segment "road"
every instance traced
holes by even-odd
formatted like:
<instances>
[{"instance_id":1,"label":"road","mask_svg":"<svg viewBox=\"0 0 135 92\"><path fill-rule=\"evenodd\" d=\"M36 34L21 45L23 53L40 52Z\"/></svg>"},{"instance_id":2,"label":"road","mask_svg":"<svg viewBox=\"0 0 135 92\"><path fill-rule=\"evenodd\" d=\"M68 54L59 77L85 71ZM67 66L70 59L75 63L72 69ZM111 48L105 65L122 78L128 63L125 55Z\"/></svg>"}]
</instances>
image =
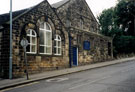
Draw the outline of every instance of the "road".
<instances>
[{"instance_id":1,"label":"road","mask_svg":"<svg viewBox=\"0 0 135 92\"><path fill-rule=\"evenodd\" d=\"M0 92L135 92L135 61L129 61L131 62L127 62L118 64L105 67L99 68L94 69L81 72L70 74L58 77L57 77L50 79L39 81L28 84L15 87L14 88L6 89Z\"/></svg>"}]
</instances>

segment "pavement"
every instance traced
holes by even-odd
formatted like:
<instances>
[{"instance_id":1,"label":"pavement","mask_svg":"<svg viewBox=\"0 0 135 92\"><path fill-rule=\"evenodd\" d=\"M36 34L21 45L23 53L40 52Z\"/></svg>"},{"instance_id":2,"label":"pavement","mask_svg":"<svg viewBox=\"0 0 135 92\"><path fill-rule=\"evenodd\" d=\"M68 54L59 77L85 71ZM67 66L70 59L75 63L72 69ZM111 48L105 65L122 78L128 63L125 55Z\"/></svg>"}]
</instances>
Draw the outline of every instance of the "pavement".
<instances>
[{"instance_id":1,"label":"pavement","mask_svg":"<svg viewBox=\"0 0 135 92\"><path fill-rule=\"evenodd\" d=\"M116 64L121 63L123 63L129 61L135 60L135 57L130 57L132 58L125 58L116 60L103 62L99 63L93 64L82 66L75 67L71 68L63 69L61 70L49 71L43 73L31 75L29 75L29 78L31 79L27 80L26 81L26 77L15 79L0 79L0 90L8 88L14 87L25 84L37 81L51 78L59 76L68 74L78 72L87 70L91 69L98 68L102 67Z\"/></svg>"}]
</instances>

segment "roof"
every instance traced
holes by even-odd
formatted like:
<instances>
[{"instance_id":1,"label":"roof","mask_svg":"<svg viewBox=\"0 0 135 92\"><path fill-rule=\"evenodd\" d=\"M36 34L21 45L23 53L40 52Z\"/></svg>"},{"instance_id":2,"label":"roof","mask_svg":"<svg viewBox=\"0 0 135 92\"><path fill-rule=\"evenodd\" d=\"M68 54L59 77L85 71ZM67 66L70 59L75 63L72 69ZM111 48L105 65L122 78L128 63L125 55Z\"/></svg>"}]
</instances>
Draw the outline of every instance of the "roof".
<instances>
[{"instance_id":1,"label":"roof","mask_svg":"<svg viewBox=\"0 0 135 92\"><path fill-rule=\"evenodd\" d=\"M62 1L55 3L51 5L52 7L57 8L69 1L70 0L62 0Z\"/></svg>"},{"instance_id":2,"label":"roof","mask_svg":"<svg viewBox=\"0 0 135 92\"><path fill-rule=\"evenodd\" d=\"M13 22L15 20L21 16L25 14L36 7L42 3L43 2L48 0L43 0L43 1L36 5L29 8L24 9L12 12L12 14ZM10 13L8 13L0 15L0 25L1 25L7 22L8 23L9 23L10 17Z\"/></svg>"},{"instance_id":3,"label":"roof","mask_svg":"<svg viewBox=\"0 0 135 92\"><path fill-rule=\"evenodd\" d=\"M10 13L8 13L0 15L0 25L1 25L9 21L10 19ZM13 12L12 11L12 15L13 19L22 14L30 10L32 7L31 8L27 8L27 9L20 10ZM52 7L57 8L64 4L68 2L70 0L64 0L60 1L51 5Z\"/></svg>"},{"instance_id":4,"label":"roof","mask_svg":"<svg viewBox=\"0 0 135 92\"><path fill-rule=\"evenodd\" d=\"M9 21L10 19L10 13L8 13L0 15L0 25L4 24L4 23ZM14 18L26 11L30 9L24 9L22 10L16 11L12 13L13 18Z\"/></svg>"}]
</instances>

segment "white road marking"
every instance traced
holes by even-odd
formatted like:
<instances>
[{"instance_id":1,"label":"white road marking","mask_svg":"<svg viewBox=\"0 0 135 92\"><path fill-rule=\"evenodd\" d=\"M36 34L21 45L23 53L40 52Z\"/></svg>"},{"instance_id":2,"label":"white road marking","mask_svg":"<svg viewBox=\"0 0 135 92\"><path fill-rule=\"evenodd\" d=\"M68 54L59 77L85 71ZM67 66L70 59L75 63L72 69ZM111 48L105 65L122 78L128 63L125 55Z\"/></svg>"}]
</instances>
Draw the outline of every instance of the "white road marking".
<instances>
[{"instance_id":1,"label":"white road marking","mask_svg":"<svg viewBox=\"0 0 135 92\"><path fill-rule=\"evenodd\" d=\"M54 79L49 79L45 81L47 82L59 82L67 80L69 80L69 78L52 78Z\"/></svg>"},{"instance_id":2,"label":"white road marking","mask_svg":"<svg viewBox=\"0 0 135 92\"><path fill-rule=\"evenodd\" d=\"M110 77L112 76L106 76L108 77L103 77L103 78L91 81L83 84L79 85L69 88L71 90L78 88L82 86L83 86L94 83L98 81L104 80L105 79Z\"/></svg>"},{"instance_id":3,"label":"white road marking","mask_svg":"<svg viewBox=\"0 0 135 92\"><path fill-rule=\"evenodd\" d=\"M23 87L35 84L40 83L38 82L35 82L31 83L23 85L18 86L11 88L4 89L0 91L1 92L9 91L10 90Z\"/></svg>"}]
</instances>

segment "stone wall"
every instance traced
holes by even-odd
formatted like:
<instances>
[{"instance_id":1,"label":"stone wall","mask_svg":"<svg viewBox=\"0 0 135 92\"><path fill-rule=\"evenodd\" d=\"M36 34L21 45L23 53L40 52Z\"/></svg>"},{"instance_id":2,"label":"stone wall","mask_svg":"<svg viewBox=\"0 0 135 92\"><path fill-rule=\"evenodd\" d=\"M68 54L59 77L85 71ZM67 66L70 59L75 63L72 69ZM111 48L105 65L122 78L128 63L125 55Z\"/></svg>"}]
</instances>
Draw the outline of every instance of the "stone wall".
<instances>
[{"instance_id":1,"label":"stone wall","mask_svg":"<svg viewBox=\"0 0 135 92\"><path fill-rule=\"evenodd\" d=\"M0 77L2 77L2 70L3 72L1 60L1 56L2 52L1 54L2 50L2 42L1 44L2 40L2 31L0 31Z\"/></svg>"},{"instance_id":2,"label":"stone wall","mask_svg":"<svg viewBox=\"0 0 135 92\"><path fill-rule=\"evenodd\" d=\"M1 57L1 52L2 42L1 44L2 40L2 31L0 31L0 55Z\"/></svg>"},{"instance_id":3,"label":"stone wall","mask_svg":"<svg viewBox=\"0 0 135 92\"><path fill-rule=\"evenodd\" d=\"M65 25L65 26L67 25L71 27L77 28L87 31L98 33L98 24L95 18L87 4L85 0L68 0L70 1L57 9L57 12L60 18Z\"/></svg>"},{"instance_id":4,"label":"stone wall","mask_svg":"<svg viewBox=\"0 0 135 92\"><path fill-rule=\"evenodd\" d=\"M108 37L103 36L99 34L98 33L98 23L95 18L90 9L85 0L70 0L67 3L58 8L57 7L57 12L60 18L65 25L68 29L70 34L71 34L72 38L72 42L71 44L73 48L74 46L78 47L79 52L78 55L79 65L81 65L91 63L104 61L108 60L112 58L112 39ZM83 47L83 42L86 41L90 42L91 45L90 50L84 50ZM108 42L109 43L111 44L109 48L108 46Z\"/></svg>"},{"instance_id":5,"label":"stone wall","mask_svg":"<svg viewBox=\"0 0 135 92\"><path fill-rule=\"evenodd\" d=\"M71 38L72 36L72 42L71 40L72 47L78 47L78 61L79 65L83 65L99 62L101 62L112 59L112 51L110 55L108 51L109 50L108 46L108 42L112 43L111 42L112 40L110 38L102 36L103 35L94 34L90 32L86 32L78 29L72 28L68 29L70 30ZM85 40L86 41L90 42L90 50L84 50L83 44ZM110 48L112 48L111 46Z\"/></svg>"},{"instance_id":6,"label":"stone wall","mask_svg":"<svg viewBox=\"0 0 135 92\"><path fill-rule=\"evenodd\" d=\"M83 65L92 63L106 60L111 59L111 55L109 55L108 42L111 43L111 39L107 37L105 37L99 34L97 34L98 30L98 24L91 12L89 8L85 2L85 0L70 0L70 2L59 8L56 13L55 9L52 8L46 0L36 6L31 9L30 9L19 16L13 19L13 44L12 42L13 48L13 77L20 77L22 76L26 73L24 72L26 68L24 60L24 51L20 44L20 42L24 36L26 39L26 34L28 29L32 29L36 31L37 37L37 53L35 54L31 54L27 53L28 69L29 74L37 73L45 71L58 69L65 68L69 67L70 63L69 56L71 53L71 60L72 58L72 50L70 54L69 51L69 43L73 48L74 46L78 47L79 53L78 52L79 59L78 57L79 65ZM44 55L39 53L39 39L40 41L39 32L39 23L40 21L49 23L52 29L52 55ZM1 44L2 42L1 49L2 47L1 52L0 63L4 71L4 76L8 77L9 67L9 48L6 47L9 46L9 25L2 32L2 37ZM62 55L58 56L54 54L54 39L56 34L60 35L62 40ZM84 50L83 47L83 42L88 40L91 44L90 50ZM63 24L67 25L67 21L69 21L69 26L65 28ZM69 38L69 34L70 34L72 38L71 42L70 44Z\"/></svg>"},{"instance_id":7,"label":"stone wall","mask_svg":"<svg viewBox=\"0 0 135 92\"><path fill-rule=\"evenodd\" d=\"M68 45L68 34L56 14L48 3L47 1L44 1L32 9L28 11L24 14L19 17L13 21L13 77L19 77L24 75L24 72L26 68L25 66L24 57L24 53L23 49L20 45L20 40L21 42L22 37L26 37L27 29L33 29L36 31L37 35L37 53L35 54L31 54L27 53L28 66L28 70L30 74L42 72L46 70L50 70L59 69L67 67L69 67L69 59L68 54L69 56L68 50L69 52ZM39 53L39 30L39 21L47 22L51 25L52 31L52 55L44 55ZM56 34L60 35L62 39L62 55L59 56L55 55L54 54L54 38Z\"/></svg>"},{"instance_id":8,"label":"stone wall","mask_svg":"<svg viewBox=\"0 0 135 92\"><path fill-rule=\"evenodd\" d=\"M1 47L0 52L1 52L0 59L0 66L1 70L0 68L1 72L0 70L1 77L8 78L9 74L9 47L10 49L9 45L9 41L10 43L9 38L9 30L7 25L6 28L0 31L1 33L1 39L0 37L1 42L0 40L1 44L0 42Z\"/></svg>"}]
</instances>

